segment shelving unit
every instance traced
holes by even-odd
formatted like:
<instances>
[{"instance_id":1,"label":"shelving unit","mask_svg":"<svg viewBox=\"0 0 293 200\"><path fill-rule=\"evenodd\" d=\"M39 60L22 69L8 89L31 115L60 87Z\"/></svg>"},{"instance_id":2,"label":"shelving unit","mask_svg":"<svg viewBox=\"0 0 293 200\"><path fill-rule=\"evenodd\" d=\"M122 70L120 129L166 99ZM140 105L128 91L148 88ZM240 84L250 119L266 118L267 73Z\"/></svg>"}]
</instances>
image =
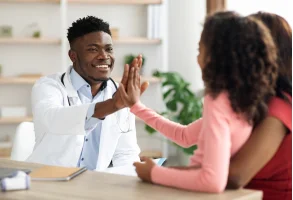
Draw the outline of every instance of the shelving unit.
<instances>
[{"instance_id":1,"label":"shelving unit","mask_svg":"<svg viewBox=\"0 0 293 200\"><path fill-rule=\"evenodd\" d=\"M61 40L60 39L50 38L0 38L0 44L6 44L13 45L18 44L22 45L31 44L50 45L59 45L61 44Z\"/></svg>"},{"instance_id":2,"label":"shelving unit","mask_svg":"<svg viewBox=\"0 0 293 200\"><path fill-rule=\"evenodd\" d=\"M0 38L0 44L8 44L13 45L18 44L22 45L27 44L42 44L46 45L49 44L56 45L60 45L61 43L61 39L51 38L15 38L11 37L13 38ZM113 39L113 43L116 44L131 44L150 45L157 45L161 44L161 40L159 39L138 38L134 37L130 37L128 38L121 38Z\"/></svg>"},{"instance_id":3,"label":"shelving unit","mask_svg":"<svg viewBox=\"0 0 293 200\"><path fill-rule=\"evenodd\" d=\"M4 125L11 124L18 124L22 122L30 122L34 119L31 117L11 117L1 118L0 116L0 126L2 123L2 125L6 124ZM140 118L136 118L136 121L141 122L143 122Z\"/></svg>"},{"instance_id":4,"label":"shelving unit","mask_svg":"<svg viewBox=\"0 0 293 200\"><path fill-rule=\"evenodd\" d=\"M12 144L12 142L7 141L4 141L0 142L0 157L3 158L9 159L10 157L11 150Z\"/></svg>"},{"instance_id":5,"label":"shelving unit","mask_svg":"<svg viewBox=\"0 0 293 200\"><path fill-rule=\"evenodd\" d=\"M13 85L20 84L26 84L28 85L33 84L40 78L31 78L13 77L0 77L0 85L4 85L13 84ZM142 77L141 81L148 81L150 83L159 83L161 80L159 78L151 77ZM113 80L117 81L117 82L121 81L121 77L114 77Z\"/></svg>"},{"instance_id":6,"label":"shelving unit","mask_svg":"<svg viewBox=\"0 0 293 200\"><path fill-rule=\"evenodd\" d=\"M22 4L29 3L60 3L60 0L0 0L0 3L24 3Z\"/></svg>"},{"instance_id":7,"label":"shelving unit","mask_svg":"<svg viewBox=\"0 0 293 200\"><path fill-rule=\"evenodd\" d=\"M162 4L163 0L68 0L68 3L71 4L101 4L128 5L141 5L158 4ZM63 0L0 0L0 3L59 3Z\"/></svg>"},{"instance_id":8,"label":"shelving unit","mask_svg":"<svg viewBox=\"0 0 293 200\"><path fill-rule=\"evenodd\" d=\"M32 121L32 117L9 117L10 118L6 117L8 118L0 118L0 125L6 124L4 125L11 124L18 124L22 122L30 122Z\"/></svg>"},{"instance_id":9,"label":"shelving unit","mask_svg":"<svg viewBox=\"0 0 293 200\"><path fill-rule=\"evenodd\" d=\"M157 45L161 44L161 40L159 39L155 39L141 38L137 38L133 37L135 38L122 38L114 39L113 42L115 44L140 44L153 45Z\"/></svg>"},{"instance_id":10,"label":"shelving unit","mask_svg":"<svg viewBox=\"0 0 293 200\"><path fill-rule=\"evenodd\" d=\"M73 3L82 4L86 3L91 4L108 4L125 5L129 5L133 4L138 5L158 4L160 4L164 1L162 0L68 0L69 3Z\"/></svg>"}]
</instances>

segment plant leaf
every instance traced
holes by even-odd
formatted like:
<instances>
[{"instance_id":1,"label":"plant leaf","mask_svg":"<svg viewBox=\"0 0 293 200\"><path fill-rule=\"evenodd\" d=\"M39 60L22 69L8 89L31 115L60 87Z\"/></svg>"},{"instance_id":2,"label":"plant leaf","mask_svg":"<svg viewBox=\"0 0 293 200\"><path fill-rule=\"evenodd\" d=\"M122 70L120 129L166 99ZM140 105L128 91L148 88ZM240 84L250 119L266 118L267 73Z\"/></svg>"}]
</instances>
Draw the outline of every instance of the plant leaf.
<instances>
[{"instance_id":1,"label":"plant leaf","mask_svg":"<svg viewBox=\"0 0 293 200\"><path fill-rule=\"evenodd\" d=\"M172 111L176 111L177 109L177 104L176 100L172 100L166 103L167 108L171 110Z\"/></svg>"},{"instance_id":2,"label":"plant leaf","mask_svg":"<svg viewBox=\"0 0 293 200\"><path fill-rule=\"evenodd\" d=\"M151 127L147 125L145 125L145 129L148 133L152 135L152 134L156 133L156 130Z\"/></svg>"},{"instance_id":3,"label":"plant leaf","mask_svg":"<svg viewBox=\"0 0 293 200\"><path fill-rule=\"evenodd\" d=\"M163 95L163 99L166 99L169 95L169 93L170 95L173 90L174 92L174 88L169 89L167 92L166 91Z\"/></svg>"},{"instance_id":4,"label":"plant leaf","mask_svg":"<svg viewBox=\"0 0 293 200\"><path fill-rule=\"evenodd\" d=\"M164 81L161 82L162 91L167 91L163 93L163 99L165 103L167 108L166 112L164 112L164 116L170 119L183 125L186 125L198 119L202 116L202 102L201 98L197 98L190 88L190 84L183 79L179 73L175 72L166 72L154 71L153 76L160 78ZM193 152L198 146L193 146L189 148L184 148L177 145L176 146L181 149L188 154L193 154ZM151 135L157 131L146 125L145 128Z\"/></svg>"}]
</instances>

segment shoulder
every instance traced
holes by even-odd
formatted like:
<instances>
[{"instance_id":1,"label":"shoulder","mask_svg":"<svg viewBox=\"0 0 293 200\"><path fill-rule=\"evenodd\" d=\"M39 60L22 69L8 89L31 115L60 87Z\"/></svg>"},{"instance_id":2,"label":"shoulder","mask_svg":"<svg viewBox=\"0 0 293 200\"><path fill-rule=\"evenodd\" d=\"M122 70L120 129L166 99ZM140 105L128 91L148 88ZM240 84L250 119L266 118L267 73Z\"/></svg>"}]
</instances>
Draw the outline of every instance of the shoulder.
<instances>
[{"instance_id":1,"label":"shoulder","mask_svg":"<svg viewBox=\"0 0 293 200\"><path fill-rule=\"evenodd\" d=\"M60 78L62 74L61 73L58 73L54 74L42 77L38 80L37 80L32 89L32 93L33 95L36 94L46 95L46 93L48 93L61 94L62 86L61 80ZM59 93L56 91L60 91Z\"/></svg>"},{"instance_id":2,"label":"shoulder","mask_svg":"<svg viewBox=\"0 0 293 200\"><path fill-rule=\"evenodd\" d=\"M230 102L229 97L227 92L222 92L219 94L215 97L214 97L208 94L206 96L205 94L204 101L210 103L208 104L217 105L230 105Z\"/></svg>"},{"instance_id":3,"label":"shoulder","mask_svg":"<svg viewBox=\"0 0 293 200\"><path fill-rule=\"evenodd\" d=\"M61 75L63 74L59 73L55 73L57 74L53 74L46 76L44 76L37 80L35 84L34 83L34 88L35 86L44 85L53 85L60 84L61 80Z\"/></svg>"},{"instance_id":4,"label":"shoulder","mask_svg":"<svg viewBox=\"0 0 293 200\"><path fill-rule=\"evenodd\" d=\"M210 95L209 94L205 95L204 100L205 107L209 107L207 108L209 109L213 108L220 111L224 111L227 112L227 111L231 112L232 110L231 104L229 98L229 96L227 92L223 92L221 93L215 97L214 97Z\"/></svg>"},{"instance_id":5,"label":"shoulder","mask_svg":"<svg viewBox=\"0 0 293 200\"><path fill-rule=\"evenodd\" d=\"M243 118L242 116L236 113L233 109L229 98L229 94L226 92L221 92L220 94L215 97L214 97L210 95L206 95L204 99L204 113L206 113L206 115L212 115L218 117L223 117L229 121L232 120L242 120Z\"/></svg>"},{"instance_id":6,"label":"shoulder","mask_svg":"<svg viewBox=\"0 0 293 200\"><path fill-rule=\"evenodd\" d=\"M277 115L284 114L291 115L292 111L292 105L288 102L278 97L273 97L270 101L268 105L269 110L268 110L269 115Z\"/></svg>"},{"instance_id":7,"label":"shoulder","mask_svg":"<svg viewBox=\"0 0 293 200\"><path fill-rule=\"evenodd\" d=\"M292 105L288 102L278 97L273 97L270 101L268 105L268 115L276 118L280 120L287 127L291 130L292 124Z\"/></svg>"}]
</instances>

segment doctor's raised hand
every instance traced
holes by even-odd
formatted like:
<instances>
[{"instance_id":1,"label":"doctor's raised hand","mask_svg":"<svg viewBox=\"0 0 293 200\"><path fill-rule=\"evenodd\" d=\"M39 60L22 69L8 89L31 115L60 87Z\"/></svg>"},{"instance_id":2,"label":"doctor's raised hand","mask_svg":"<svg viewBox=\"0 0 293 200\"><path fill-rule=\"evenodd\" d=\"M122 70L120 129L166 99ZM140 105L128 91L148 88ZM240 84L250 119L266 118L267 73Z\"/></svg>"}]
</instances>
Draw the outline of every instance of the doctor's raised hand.
<instances>
[{"instance_id":1,"label":"doctor's raised hand","mask_svg":"<svg viewBox=\"0 0 293 200\"><path fill-rule=\"evenodd\" d=\"M131 107L136 103L139 101L141 93L140 79L140 75L138 73L139 69L135 67L131 67L133 68L130 68L128 77L127 86L125 89L123 84L122 83L119 87L117 92L119 92L120 97L122 100L123 104L127 107ZM148 83L145 84L148 85Z\"/></svg>"},{"instance_id":2,"label":"doctor's raised hand","mask_svg":"<svg viewBox=\"0 0 293 200\"><path fill-rule=\"evenodd\" d=\"M147 88L148 88L149 84L148 82L143 82L141 86L140 83L140 77L139 72L141 68L142 64L142 57L140 54L138 57L133 60L130 66L127 64L125 65L122 79L118 89L113 98L115 103L115 106L119 109L126 107L131 107L133 102L137 102L138 99L139 101L139 96L143 94ZM129 90L129 94L125 93Z\"/></svg>"},{"instance_id":3,"label":"doctor's raised hand","mask_svg":"<svg viewBox=\"0 0 293 200\"><path fill-rule=\"evenodd\" d=\"M125 89L125 91L127 91L127 87L129 74L130 73L129 69L134 68L136 68L139 75L142 65L142 55L140 54L131 62L130 66L127 64L125 65L124 70L123 76L121 82L121 83ZM149 83L147 82L143 82L141 86L140 85L141 95L148 87Z\"/></svg>"}]
</instances>

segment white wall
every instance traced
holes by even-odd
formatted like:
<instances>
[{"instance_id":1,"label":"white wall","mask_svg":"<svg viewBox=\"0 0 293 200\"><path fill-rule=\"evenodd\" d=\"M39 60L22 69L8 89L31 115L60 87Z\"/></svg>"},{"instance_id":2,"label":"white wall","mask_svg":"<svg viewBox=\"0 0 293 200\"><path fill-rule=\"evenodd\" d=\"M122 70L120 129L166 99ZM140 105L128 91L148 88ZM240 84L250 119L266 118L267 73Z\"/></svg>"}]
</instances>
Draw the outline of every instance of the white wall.
<instances>
[{"instance_id":1,"label":"white wall","mask_svg":"<svg viewBox=\"0 0 293 200\"><path fill-rule=\"evenodd\" d=\"M227 0L227 9L236 11L243 15L248 15L259 11L263 11L275 13L283 17L288 21L292 28L293 24L293 19L292 4L293 6L292 0L241 0L243 1L235 0Z\"/></svg>"},{"instance_id":2,"label":"white wall","mask_svg":"<svg viewBox=\"0 0 293 200\"><path fill-rule=\"evenodd\" d=\"M199 41L202 28L202 24L204 20L206 12L206 0L169 0L169 54L168 59L169 67L169 71L176 71L180 73L186 80L190 82L193 90L196 91L203 88L203 84L201 76L201 71L197 62L198 46Z\"/></svg>"}]
</instances>

